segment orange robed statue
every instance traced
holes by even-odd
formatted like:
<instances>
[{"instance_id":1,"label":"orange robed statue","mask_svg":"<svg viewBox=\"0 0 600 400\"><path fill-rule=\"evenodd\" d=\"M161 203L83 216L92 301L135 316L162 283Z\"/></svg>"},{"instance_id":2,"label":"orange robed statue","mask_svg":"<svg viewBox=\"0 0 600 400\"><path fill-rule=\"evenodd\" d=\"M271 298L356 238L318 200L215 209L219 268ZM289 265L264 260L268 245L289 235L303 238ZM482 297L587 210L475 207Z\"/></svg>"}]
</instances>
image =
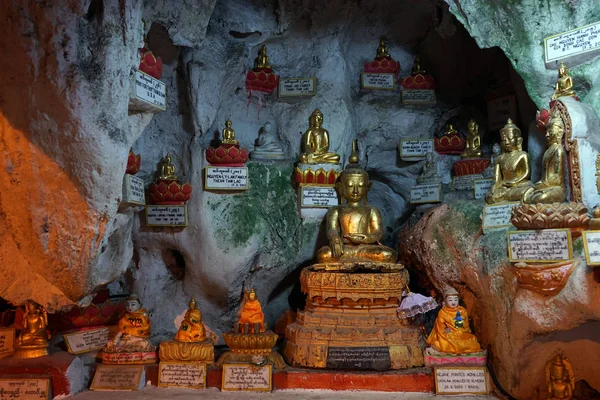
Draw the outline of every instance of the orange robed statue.
<instances>
[{"instance_id":1,"label":"orange robed statue","mask_svg":"<svg viewBox=\"0 0 600 400\"><path fill-rule=\"evenodd\" d=\"M444 295L444 305L438 314L434 327L427 340L427 345L437 352L449 354L463 354L480 352L481 348L476 336L472 334L469 326L467 310L463 307L459 305L459 296L456 290L451 288Z\"/></svg>"},{"instance_id":2,"label":"orange robed statue","mask_svg":"<svg viewBox=\"0 0 600 400\"><path fill-rule=\"evenodd\" d=\"M202 319L201 313L197 308L197 304L194 298L192 297L189 303L189 308L186 313L178 331L175 337L175 340L181 342L203 342L206 338L206 334Z\"/></svg>"},{"instance_id":3,"label":"orange robed statue","mask_svg":"<svg viewBox=\"0 0 600 400\"><path fill-rule=\"evenodd\" d=\"M257 296L253 288L248 294L248 298L241 308L240 312L239 323L241 327L244 324L250 324L250 333L259 333L259 332L254 332L254 324L256 323L260 324L260 332L265 332L264 315L260 303L256 297Z\"/></svg>"}]
</instances>

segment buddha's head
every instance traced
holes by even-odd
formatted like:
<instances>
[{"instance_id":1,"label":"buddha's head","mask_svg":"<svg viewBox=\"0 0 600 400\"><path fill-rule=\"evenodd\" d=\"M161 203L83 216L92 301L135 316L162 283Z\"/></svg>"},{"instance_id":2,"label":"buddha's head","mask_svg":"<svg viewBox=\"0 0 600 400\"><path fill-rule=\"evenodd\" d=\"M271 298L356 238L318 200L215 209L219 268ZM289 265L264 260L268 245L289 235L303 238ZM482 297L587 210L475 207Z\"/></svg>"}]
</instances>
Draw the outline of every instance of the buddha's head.
<instances>
[{"instance_id":1,"label":"buddha's head","mask_svg":"<svg viewBox=\"0 0 600 400\"><path fill-rule=\"evenodd\" d=\"M131 294L126 300L125 304L127 312L133 312L138 311L141 307L141 303L137 295L135 294Z\"/></svg>"},{"instance_id":2,"label":"buddha's head","mask_svg":"<svg viewBox=\"0 0 600 400\"><path fill-rule=\"evenodd\" d=\"M561 143L564 132L564 123L562 118L559 112L556 111L552 113L549 122L546 129L546 138L550 144Z\"/></svg>"},{"instance_id":3,"label":"buddha's head","mask_svg":"<svg viewBox=\"0 0 600 400\"><path fill-rule=\"evenodd\" d=\"M477 123L474 119L470 119L468 123L468 130L469 134L474 136L478 134L479 126Z\"/></svg>"},{"instance_id":4,"label":"buddha's head","mask_svg":"<svg viewBox=\"0 0 600 400\"><path fill-rule=\"evenodd\" d=\"M564 361L562 355L558 355L551 361L552 363L550 369L550 376L551 380L559 380L568 379L568 371L566 370Z\"/></svg>"},{"instance_id":5,"label":"buddha's head","mask_svg":"<svg viewBox=\"0 0 600 400\"><path fill-rule=\"evenodd\" d=\"M459 296L457 291L453 288L450 288L444 292L444 304L448 307L453 309L459 306Z\"/></svg>"},{"instance_id":6,"label":"buddha's head","mask_svg":"<svg viewBox=\"0 0 600 400\"><path fill-rule=\"evenodd\" d=\"M346 199L350 203L358 203L364 199L366 204L367 195L373 183L369 181L368 173L360 166L359 161L358 153L356 145L356 140L353 143L353 151L349 158L349 163L341 174L339 180L336 184L336 188L341 197Z\"/></svg>"},{"instance_id":7,"label":"buddha's head","mask_svg":"<svg viewBox=\"0 0 600 400\"><path fill-rule=\"evenodd\" d=\"M259 55L265 57L267 54L267 49L265 44L262 44L264 45L260 48L259 53Z\"/></svg>"},{"instance_id":8,"label":"buddha's head","mask_svg":"<svg viewBox=\"0 0 600 400\"><path fill-rule=\"evenodd\" d=\"M564 77L568 75L568 71L569 71L567 66L562 62L561 62L558 69L559 77Z\"/></svg>"},{"instance_id":9,"label":"buddha's head","mask_svg":"<svg viewBox=\"0 0 600 400\"><path fill-rule=\"evenodd\" d=\"M522 149L522 141L521 132L519 128L514 124L509 117L505 126L500 130L501 142L502 149L504 152L521 151Z\"/></svg>"},{"instance_id":10,"label":"buddha's head","mask_svg":"<svg viewBox=\"0 0 600 400\"><path fill-rule=\"evenodd\" d=\"M256 294L254 289L251 289L251 290L248 295L248 299L249 301L253 301L256 300Z\"/></svg>"},{"instance_id":11,"label":"buddha's head","mask_svg":"<svg viewBox=\"0 0 600 400\"><path fill-rule=\"evenodd\" d=\"M501 152L501 148L500 144L496 143L494 143L492 147L492 153L495 155L499 155Z\"/></svg>"},{"instance_id":12,"label":"buddha's head","mask_svg":"<svg viewBox=\"0 0 600 400\"><path fill-rule=\"evenodd\" d=\"M312 113L310 117L309 116L310 127L321 127L323 122L323 115L319 109L315 109Z\"/></svg>"},{"instance_id":13,"label":"buddha's head","mask_svg":"<svg viewBox=\"0 0 600 400\"><path fill-rule=\"evenodd\" d=\"M168 152L164 159L164 165L168 166L172 165L171 161L171 157L169 153Z\"/></svg>"},{"instance_id":14,"label":"buddha's head","mask_svg":"<svg viewBox=\"0 0 600 400\"><path fill-rule=\"evenodd\" d=\"M446 127L446 131L445 134L448 135L456 133L456 129L454 127L452 123L448 123Z\"/></svg>"},{"instance_id":15,"label":"buddha's head","mask_svg":"<svg viewBox=\"0 0 600 400\"><path fill-rule=\"evenodd\" d=\"M197 304L194 298L192 297L190 300L188 305L190 310L194 310L197 309Z\"/></svg>"},{"instance_id":16,"label":"buddha's head","mask_svg":"<svg viewBox=\"0 0 600 400\"><path fill-rule=\"evenodd\" d=\"M270 134L272 130L272 124L270 122L266 122L263 127L263 133L268 134Z\"/></svg>"},{"instance_id":17,"label":"buddha's head","mask_svg":"<svg viewBox=\"0 0 600 400\"><path fill-rule=\"evenodd\" d=\"M225 125L227 129L231 129L232 125L232 121L229 119L227 119Z\"/></svg>"},{"instance_id":18,"label":"buddha's head","mask_svg":"<svg viewBox=\"0 0 600 400\"><path fill-rule=\"evenodd\" d=\"M27 300L25 303L25 308L27 313L29 314L33 314L38 313L38 311L42 309L42 306L35 302L31 300Z\"/></svg>"}]
</instances>

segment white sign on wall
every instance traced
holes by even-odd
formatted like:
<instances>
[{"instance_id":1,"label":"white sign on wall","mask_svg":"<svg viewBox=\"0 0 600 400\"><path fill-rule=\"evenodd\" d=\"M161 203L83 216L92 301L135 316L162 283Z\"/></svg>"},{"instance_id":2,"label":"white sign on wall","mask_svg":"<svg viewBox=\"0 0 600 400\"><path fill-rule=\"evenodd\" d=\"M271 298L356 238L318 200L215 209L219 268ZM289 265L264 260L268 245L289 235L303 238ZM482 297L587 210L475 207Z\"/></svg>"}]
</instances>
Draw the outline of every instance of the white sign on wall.
<instances>
[{"instance_id":1,"label":"white sign on wall","mask_svg":"<svg viewBox=\"0 0 600 400\"><path fill-rule=\"evenodd\" d=\"M125 187L124 202L130 204L145 205L145 195L144 180L136 176L128 174L125 174Z\"/></svg>"},{"instance_id":2,"label":"white sign on wall","mask_svg":"<svg viewBox=\"0 0 600 400\"><path fill-rule=\"evenodd\" d=\"M557 68L559 61L567 62L571 66L575 63L580 63L591 59L600 54L600 22L591 24L558 34L544 38L545 62L547 68Z\"/></svg>"},{"instance_id":3,"label":"white sign on wall","mask_svg":"<svg viewBox=\"0 0 600 400\"><path fill-rule=\"evenodd\" d=\"M436 104L436 99L435 90L431 89L402 89L402 103L406 105L429 105Z\"/></svg>"},{"instance_id":4,"label":"white sign on wall","mask_svg":"<svg viewBox=\"0 0 600 400\"><path fill-rule=\"evenodd\" d=\"M299 188L300 194L301 207L320 208L328 208L339 204L338 195L336 190L334 187L312 186L305 185Z\"/></svg>"},{"instance_id":5,"label":"white sign on wall","mask_svg":"<svg viewBox=\"0 0 600 400\"><path fill-rule=\"evenodd\" d=\"M278 89L278 96L281 97L313 96L316 94L316 80L315 76L310 78L284 78L280 79Z\"/></svg>"},{"instance_id":6,"label":"white sign on wall","mask_svg":"<svg viewBox=\"0 0 600 400\"><path fill-rule=\"evenodd\" d=\"M384 90L396 90L396 81L393 73L361 73L361 86L363 89Z\"/></svg>"},{"instance_id":7,"label":"white sign on wall","mask_svg":"<svg viewBox=\"0 0 600 400\"><path fill-rule=\"evenodd\" d=\"M146 226L165 226L184 227L188 225L187 216L187 205L156 205L150 206L151 205L145 207L146 213Z\"/></svg>"},{"instance_id":8,"label":"white sign on wall","mask_svg":"<svg viewBox=\"0 0 600 400\"><path fill-rule=\"evenodd\" d=\"M129 109L136 111L154 112L154 113L166 110L166 86L164 83L141 71L136 70L134 76L132 95L130 96Z\"/></svg>"},{"instance_id":9,"label":"white sign on wall","mask_svg":"<svg viewBox=\"0 0 600 400\"><path fill-rule=\"evenodd\" d=\"M484 232L488 229L508 227L512 227L511 218L511 212L514 207L520 204L520 202L509 202L505 203L492 205L484 204L482 215L482 227Z\"/></svg>"},{"instance_id":10,"label":"white sign on wall","mask_svg":"<svg viewBox=\"0 0 600 400\"><path fill-rule=\"evenodd\" d=\"M583 231L582 235L583 235L584 248L586 259L586 264L589 266L600 266L600 231Z\"/></svg>"},{"instance_id":11,"label":"white sign on wall","mask_svg":"<svg viewBox=\"0 0 600 400\"><path fill-rule=\"evenodd\" d=\"M557 262L570 260L572 257L572 252L571 233L569 229L546 229L534 231L507 231L509 259L512 262Z\"/></svg>"},{"instance_id":12,"label":"white sign on wall","mask_svg":"<svg viewBox=\"0 0 600 400\"><path fill-rule=\"evenodd\" d=\"M205 169L205 190L247 190L248 186L248 171L247 167L221 167L207 166Z\"/></svg>"},{"instance_id":13,"label":"white sign on wall","mask_svg":"<svg viewBox=\"0 0 600 400\"><path fill-rule=\"evenodd\" d=\"M434 370L435 377L436 395L473 394L484 395L489 393L489 379L486 367L439 367Z\"/></svg>"},{"instance_id":14,"label":"white sign on wall","mask_svg":"<svg viewBox=\"0 0 600 400\"><path fill-rule=\"evenodd\" d=\"M410 204L435 203L441 201L440 195L441 195L441 184L425 184L423 185L416 185L411 187L410 196Z\"/></svg>"},{"instance_id":15,"label":"white sign on wall","mask_svg":"<svg viewBox=\"0 0 600 400\"><path fill-rule=\"evenodd\" d=\"M488 192L493 184L494 180L493 178L485 178L483 179L478 179L474 180L474 198L477 199L483 199Z\"/></svg>"},{"instance_id":16,"label":"white sign on wall","mask_svg":"<svg viewBox=\"0 0 600 400\"><path fill-rule=\"evenodd\" d=\"M424 159L427 153L433 153L434 149L434 139L402 139L399 145L400 158L407 161L418 161Z\"/></svg>"}]
</instances>

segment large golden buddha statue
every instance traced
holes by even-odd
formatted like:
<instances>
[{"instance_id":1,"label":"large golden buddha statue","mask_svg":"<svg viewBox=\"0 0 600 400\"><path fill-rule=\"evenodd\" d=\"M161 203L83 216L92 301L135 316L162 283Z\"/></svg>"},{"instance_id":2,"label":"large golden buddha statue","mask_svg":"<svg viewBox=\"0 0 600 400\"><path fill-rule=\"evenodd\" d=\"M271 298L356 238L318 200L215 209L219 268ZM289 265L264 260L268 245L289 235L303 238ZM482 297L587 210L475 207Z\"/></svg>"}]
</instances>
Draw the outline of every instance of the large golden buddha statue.
<instances>
[{"instance_id":1,"label":"large golden buddha statue","mask_svg":"<svg viewBox=\"0 0 600 400\"><path fill-rule=\"evenodd\" d=\"M318 250L316 259L320 263L329 263L333 262L346 263L364 262L387 263L396 263L396 252L392 249L379 244L379 240L383 237L382 218L380 211L375 207L367 204L367 194L372 184L369 180L368 173L360 166L355 141L348 165L342 173L336 186L341 199L346 199L346 203L329 209L326 216L326 233L330 244Z\"/></svg>"},{"instance_id":2,"label":"large golden buddha statue","mask_svg":"<svg viewBox=\"0 0 600 400\"><path fill-rule=\"evenodd\" d=\"M323 115L319 109L315 109L309 119L310 127L302 136L302 153L300 157L300 162L308 164L317 164L321 163L332 164L337 164L340 160L340 156L337 154L329 152L329 134L327 130L322 127L323 119Z\"/></svg>"},{"instance_id":3,"label":"large golden buddha statue","mask_svg":"<svg viewBox=\"0 0 600 400\"><path fill-rule=\"evenodd\" d=\"M239 324L240 328L243 328L246 323L249 327L249 333L259 333L265 332L264 314L260 303L253 288L248 295L247 299L240 309ZM255 328L255 323L259 328L257 332Z\"/></svg>"},{"instance_id":4,"label":"large golden buddha statue","mask_svg":"<svg viewBox=\"0 0 600 400\"><path fill-rule=\"evenodd\" d=\"M470 119L468 123L468 131L466 139L466 144L465 151L461 154L461 158L464 159L480 158L482 154L481 147L481 139L479 135L479 126L474 119Z\"/></svg>"},{"instance_id":5,"label":"large golden buddha statue","mask_svg":"<svg viewBox=\"0 0 600 400\"><path fill-rule=\"evenodd\" d=\"M577 97L575 92L573 89L573 81L571 77L568 73L569 72L568 68L565 64L561 62L558 71L558 77L557 81L555 85L555 90L551 100L555 100L561 97L569 96L572 97Z\"/></svg>"},{"instance_id":6,"label":"large golden buddha statue","mask_svg":"<svg viewBox=\"0 0 600 400\"><path fill-rule=\"evenodd\" d=\"M195 299L192 297L189 303L189 307L185 314L184 318L174 339L180 342L203 342L206 338L206 334L204 326L202 322L202 318L200 310L197 309L197 305Z\"/></svg>"},{"instance_id":7,"label":"large golden buddha statue","mask_svg":"<svg viewBox=\"0 0 600 400\"><path fill-rule=\"evenodd\" d=\"M496 158L494 168L494 182L485 198L488 204L506 201L520 201L524 193L531 187L529 158L528 153L522 150L522 141L520 129L509 118L506 125L500 130L502 154Z\"/></svg>"},{"instance_id":8,"label":"large golden buddha statue","mask_svg":"<svg viewBox=\"0 0 600 400\"><path fill-rule=\"evenodd\" d=\"M47 330L48 320L46 311L40 304L28 299L25 303L25 308L23 316L23 328L20 332L16 340L16 351L12 358L34 358L47 355L48 340L50 337Z\"/></svg>"},{"instance_id":9,"label":"large golden buddha statue","mask_svg":"<svg viewBox=\"0 0 600 400\"><path fill-rule=\"evenodd\" d=\"M548 141L548 148L544 154L542 161L542 176L540 181L530 188L524 193L522 201L529 204L542 203L566 202L566 183L565 168L566 152L562 144L562 139L564 132L564 124L559 112L554 112L551 116L546 129L546 137Z\"/></svg>"}]
</instances>

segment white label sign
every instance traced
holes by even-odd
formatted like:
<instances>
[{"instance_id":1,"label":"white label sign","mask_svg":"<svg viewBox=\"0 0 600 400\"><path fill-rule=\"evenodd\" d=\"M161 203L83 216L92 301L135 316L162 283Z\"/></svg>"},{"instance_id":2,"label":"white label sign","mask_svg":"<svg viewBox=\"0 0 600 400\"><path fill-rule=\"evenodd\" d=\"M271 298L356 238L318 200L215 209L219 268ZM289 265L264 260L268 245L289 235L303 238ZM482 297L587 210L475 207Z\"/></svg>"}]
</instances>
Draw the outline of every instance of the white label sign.
<instances>
[{"instance_id":1,"label":"white label sign","mask_svg":"<svg viewBox=\"0 0 600 400\"><path fill-rule=\"evenodd\" d=\"M429 203L435 203L441 201L440 196L441 188L441 184L428 184L424 185L420 185L412 186L410 194L410 203L414 204Z\"/></svg>"},{"instance_id":2,"label":"white label sign","mask_svg":"<svg viewBox=\"0 0 600 400\"><path fill-rule=\"evenodd\" d=\"M0 399L24 399L28 400L41 399L50 399L50 378L0 378Z\"/></svg>"},{"instance_id":3,"label":"white label sign","mask_svg":"<svg viewBox=\"0 0 600 400\"><path fill-rule=\"evenodd\" d=\"M166 110L166 86L164 83L141 71L135 70L135 94L136 98L154 106L162 110Z\"/></svg>"},{"instance_id":4,"label":"white label sign","mask_svg":"<svg viewBox=\"0 0 600 400\"><path fill-rule=\"evenodd\" d=\"M495 98L487 101L488 117L488 125L490 131L497 131L505 126L509 117L514 121L516 118L516 97L512 95Z\"/></svg>"},{"instance_id":5,"label":"white label sign","mask_svg":"<svg viewBox=\"0 0 600 400\"><path fill-rule=\"evenodd\" d=\"M187 226L187 209L186 205L172 205L164 206L161 205L157 206L145 206L146 214L146 226Z\"/></svg>"},{"instance_id":6,"label":"white label sign","mask_svg":"<svg viewBox=\"0 0 600 400\"><path fill-rule=\"evenodd\" d=\"M339 204L337 192L334 187L304 186L300 188L301 202L301 207L320 208L326 208L338 205Z\"/></svg>"},{"instance_id":7,"label":"white label sign","mask_svg":"<svg viewBox=\"0 0 600 400\"><path fill-rule=\"evenodd\" d=\"M278 90L279 97L311 96L316 95L316 78L313 77L309 78L286 78L280 79Z\"/></svg>"},{"instance_id":8,"label":"white label sign","mask_svg":"<svg viewBox=\"0 0 600 400\"><path fill-rule=\"evenodd\" d=\"M125 197L124 202L133 204L145 205L145 195L144 180L138 177L129 174L125 174L125 186L126 184Z\"/></svg>"},{"instance_id":9,"label":"white label sign","mask_svg":"<svg viewBox=\"0 0 600 400\"><path fill-rule=\"evenodd\" d=\"M394 90L396 87L396 83L395 79L394 74L390 73L361 73L361 85L363 89L388 90Z\"/></svg>"},{"instance_id":10,"label":"white label sign","mask_svg":"<svg viewBox=\"0 0 600 400\"><path fill-rule=\"evenodd\" d=\"M16 350L14 350L15 334L15 328L0 328L0 359L1 359L11 354ZM2 398L0 395L0 399Z\"/></svg>"},{"instance_id":11,"label":"white label sign","mask_svg":"<svg viewBox=\"0 0 600 400\"><path fill-rule=\"evenodd\" d=\"M142 377L144 374L144 365L131 365L127 366L123 365L108 365L98 364L90 387L91 390L106 390L108 391L123 390L137 391L140 387L142 382Z\"/></svg>"},{"instance_id":12,"label":"white label sign","mask_svg":"<svg viewBox=\"0 0 600 400\"><path fill-rule=\"evenodd\" d=\"M452 190L473 190L474 186L474 181L477 179L482 178L482 174L472 174L468 175L464 175L454 176L452 179Z\"/></svg>"},{"instance_id":13,"label":"white label sign","mask_svg":"<svg viewBox=\"0 0 600 400\"><path fill-rule=\"evenodd\" d=\"M545 61L548 67L555 66L557 61L574 58L581 55L586 54L586 57L580 61L588 60L594 57L599 53L600 47L600 22L596 22L573 30L548 37L544 39Z\"/></svg>"},{"instance_id":14,"label":"white label sign","mask_svg":"<svg viewBox=\"0 0 600 400\"><path fill-rule=\"evenodd\" d=\"M596 266L600 265L600 231L584 231L583 234L584 249L586 258L586 262L588 266Z\"/></svg>"},{"instance_id":15,"label":"white label sign","mask_svg":"<svg viewBox=\"0 0 600 400\"><path fill-rule=\"evenodd\" d=\"M402 139L399 145L400 157L403 159L408 159L412 161L416 161L424 159L427 153L433 153L434 149L434 143L433 139Z\"/></svg>"},{"instance_id":16,"label":"white label sign","mask_svg":"<svg viewBox=\"0 0 600 400\"><path fill-rule=\"evenodd\" d=\"M572 253L571 234L569 229L547 229L536 231L511 231L507 232L509 255L510 262L539 262L553 262L566 261L572 259Z\"/></svg>"},{"instance_id":17,"label":"white label sign","mask_svg":"<svg viewBox=\"0 0 600 400\"><path fill-rule=\"evenodd\" d=\"M272 383L272 365L268 364L263 366L257 366L249 364L223 364L222 385L222 391L271 391Z\"/></svg>"},{"instance_id":18,"label":"white label sign","mask_svg":"<svg viewBox=\"0 0 600 400\"><path fill-rule=\"evenodd\" d=\"M474 180L474 197L475 199L479 199L484 198L493 184L494 180L493 178L487 178L483 179L478 179Z\"/></svg>"},{"instance_id":19,"label":"white label sign","mask_svg":"<svg viewBox=\"0 0 600 400\"><path fill-rule=\"evenodd\" d=\"M102 349L110 339L114 337L117 331L117 326L112 326L110 327L104 327L97 329L92 329L63 335L64 341L66 342L69 353L74 354L79 354Z\"/></svg>"},{"instance_id":20,"label":"white label sign","mask_svg":"<svg viewBox=\"0 0 600 400\"><path fill-rule=\"evenodd\" d=\"M505 227L512 226L510 219L511 219L511 212L513 207L520 204L520 202L512 202L496 205L484 205L482 219L482 227L484 231L488 229Z\"/></svg>"},{"instance_id":21,"label":"white label sign","mask_svg":"<svg viewBox=\"0 0 600 400\"><path fill-rule=\"evenodd\" d=\"M178 387L185 388L204 389L206 386L206 364L199 362L171 362L161 361L159 364L159 368L158 387Z\"/></svg>"},{"instance_id":22,"label":"white label sign","mask_svg":"<svg viewBox=\"0 0 600 400\"><path fill-rule=\"evenodd\" d=\"M440 367L435 369L435 375L436 395L467 394L489 394L489 389L488 376L486 367Z\"/></svg>"},{"instance_id":23,"label":"white label sign","mask_svg":"<svg viewBox=\"0 0 600 400\"><path fill-rule=\"evenodd\" d=\"M248 186L248 171L247 167L217 167L209 166L205 168L205 190L247 190Z\"/></svg>"},{"instance_id":24,"label":"white label sign","mask_svg":"<svg viewBox=\"0 0 600 400\"><path fill-rule=\"evenodd\" d=\"M436 103L436 99L435 90L431 89L402 89L402 103L408 105L428 105Z\"/></svg>"}]
</instances>

